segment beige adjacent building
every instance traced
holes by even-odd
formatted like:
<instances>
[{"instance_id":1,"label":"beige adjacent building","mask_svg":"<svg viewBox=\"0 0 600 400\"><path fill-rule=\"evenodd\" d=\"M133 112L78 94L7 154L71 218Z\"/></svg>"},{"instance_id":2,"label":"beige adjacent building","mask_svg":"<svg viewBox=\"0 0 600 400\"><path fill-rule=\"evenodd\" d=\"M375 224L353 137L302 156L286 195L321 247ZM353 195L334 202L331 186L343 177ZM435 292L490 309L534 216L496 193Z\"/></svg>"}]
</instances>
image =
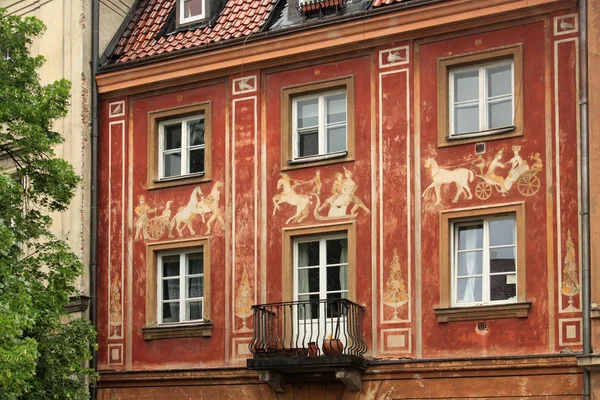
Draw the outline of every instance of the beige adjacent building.
<instances>
[{"instance_id":1,"label":"beige adjacent building","mask_svg":"<svg viewBox=\"0 0 600 400\"><path fill-rule=\"evenodd\" d=\"M70 162L83 181L66 212L55 215L53 231L58 237L67 241L75 253L79 255L87 270L89 261L90 215L90 160L91 150L90 141L92 112L91 107L91 90L92 0L75 1L67 0L0 0L0 8L6 8L10 14L22 16L33 16L42 20L47 28L46 32L34 41L31 54L41 54L46 58L46 62L39 72L42 83L46 84L65 77L72 83L71 96L71 106L67 116L57 122L58 128L65 138L65 142L56 150L57 155ZM100 53L104 50L124 19L133 0L101 0L100 4L99 45ZM89 281L85 273L78 284L83 300L71 302L69 310L83 317L87 315L87 304L86 299L89 293Z\"/></svg>"}]
</instances>

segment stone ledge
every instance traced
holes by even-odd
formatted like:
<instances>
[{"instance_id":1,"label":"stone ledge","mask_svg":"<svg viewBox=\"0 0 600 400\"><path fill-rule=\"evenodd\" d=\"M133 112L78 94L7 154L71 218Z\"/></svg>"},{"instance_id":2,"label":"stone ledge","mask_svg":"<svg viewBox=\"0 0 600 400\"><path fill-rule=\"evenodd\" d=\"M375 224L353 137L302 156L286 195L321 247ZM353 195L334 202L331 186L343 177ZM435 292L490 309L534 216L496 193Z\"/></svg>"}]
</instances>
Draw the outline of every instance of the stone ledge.
<instances>
[{"instance_id":1,"label":"stone ledge","mask_svg":"<svg viewBox=\"0 0 600 400\"><path fill-rule=\"evenodd\" d=\"M583 368L587 369L588 371L592 371L596 372L600 371L600 354L588 354L590 355L580 356L577 357L578 365Z\"/></svg>"},{"instance_id":2,"label":"stone ledge","mask_svg":"<svg viewBox=\"0 0 600 400\"><path fill-rule=\"evenodd\" d=\"M145 340L172 339L194 337L210 337L212 334L213 321L206 321L201 323L191 324L155 326L150 326L142 329L143 335Z\"/></svg>"},{"instance_id":3,"label":"stone ledge","mask_svg":"<svg viewBox=\"0 0 600 400\"><path fill-rule=\"evenodd\" d=\"M461 321L477 321L495 319L518 318L526 318L531 307L531 302L523 302L519 303L485 306L440 308L433 309L439 323L443 323Z\"/></svg>"},{"instance_id":4,"label":"stone ledge","mask_svg":"<svg viewBox=\"0 0 600 400\"><path fill-rule=\"evenodd\" d=\"M87 296L77 296L75 297L71 297L68 302L66 306L66 312L70 314L80 312L84 312L88 309L90 298Z\"/></svg>"}]
</instances>

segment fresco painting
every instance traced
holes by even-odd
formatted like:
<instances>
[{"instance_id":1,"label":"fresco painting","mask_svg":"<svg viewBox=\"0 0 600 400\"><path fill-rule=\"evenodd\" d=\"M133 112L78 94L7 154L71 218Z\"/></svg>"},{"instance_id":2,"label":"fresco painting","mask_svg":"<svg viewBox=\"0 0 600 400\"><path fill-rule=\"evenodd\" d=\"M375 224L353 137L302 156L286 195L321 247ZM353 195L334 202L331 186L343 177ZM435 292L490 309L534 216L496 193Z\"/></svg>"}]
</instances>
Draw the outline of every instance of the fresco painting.
<instances>
[{"instance_id":1,"label":"fresco painting","mask_svg":"<svg viewBox=\"0 0 600 400\"><path fill-rule=\"evenodd\" d=\"M402 277L402 271L397 250L395 247L393 253L394 253L392 262L390 266L390 272L386 281L386 289L383 294L383 304L394 309L393 317L390 319L394 321L401 319L398 316L398 309L404 305L409 301L409 297L404 280Z\"/></svg>"}]
</instances>

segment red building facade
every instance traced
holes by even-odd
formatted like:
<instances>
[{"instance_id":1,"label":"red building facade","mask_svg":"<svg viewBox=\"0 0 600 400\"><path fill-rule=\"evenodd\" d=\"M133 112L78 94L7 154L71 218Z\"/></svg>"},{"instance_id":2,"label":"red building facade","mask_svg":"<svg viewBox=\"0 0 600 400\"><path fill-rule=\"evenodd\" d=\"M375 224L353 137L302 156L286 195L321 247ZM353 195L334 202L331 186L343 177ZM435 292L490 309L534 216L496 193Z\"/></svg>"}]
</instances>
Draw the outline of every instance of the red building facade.
<instances>
[{"instance_id":1,"label":"red building facade","mask_svg":"<svg viewBox=\"0 0 600 400\"><path fill-rule=\"evenodd\" d=\"M99 210L99 341L100 398L166 398L176 391L186 398L277 398L276 391L290 398L341 396L345 398L519 398L550 395L565 399L580 398L582 376L575 357L582 344L578 179L578 17L575 1L465 0L327 3L263 1L228 0L222 7L205 0L188 10L182 1L142 1L122 29L97 80L100 89ZM341 339L350 364L332 365L322 344L327 335ZM318 354L311 353L306 337L314 337Z\"/></svg>"}]
</instances>

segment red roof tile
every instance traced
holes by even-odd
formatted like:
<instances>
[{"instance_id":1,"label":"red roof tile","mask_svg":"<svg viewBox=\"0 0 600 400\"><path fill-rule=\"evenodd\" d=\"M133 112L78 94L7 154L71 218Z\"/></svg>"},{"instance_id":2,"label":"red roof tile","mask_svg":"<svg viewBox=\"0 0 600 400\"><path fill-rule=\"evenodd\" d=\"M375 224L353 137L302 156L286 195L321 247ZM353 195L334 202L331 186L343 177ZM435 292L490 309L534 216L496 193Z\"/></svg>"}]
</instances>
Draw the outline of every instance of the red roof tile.
<instances>
[{"instance_id":1,"label":"red roof tile","mask_svg":"<svg viewBox=\"0 0 600 400\"><path fill-rule=\"evenodd\" d=\"M228 0L217 21L213 27L205 27L185 32L163 36L157 39L157 34L162 28L167 19L166 15L175 5L176 0L142 0L131 22L119 40L113 54L118 57L117 63L143 58L155 54L159 54L185 48L204 45L222 40L244 36L259 32L278 0Z\"/></svg>"},{"instance_id":2,"label":"red roof tile","mask_svg":"<svg viewBox=\"0 0 600 400\"><path fill-rule=\"evenodd\" d=\"M374 0L371 6L374 8L395 3L400 3L408 0Z\"/></svg>"}]
</instances>

